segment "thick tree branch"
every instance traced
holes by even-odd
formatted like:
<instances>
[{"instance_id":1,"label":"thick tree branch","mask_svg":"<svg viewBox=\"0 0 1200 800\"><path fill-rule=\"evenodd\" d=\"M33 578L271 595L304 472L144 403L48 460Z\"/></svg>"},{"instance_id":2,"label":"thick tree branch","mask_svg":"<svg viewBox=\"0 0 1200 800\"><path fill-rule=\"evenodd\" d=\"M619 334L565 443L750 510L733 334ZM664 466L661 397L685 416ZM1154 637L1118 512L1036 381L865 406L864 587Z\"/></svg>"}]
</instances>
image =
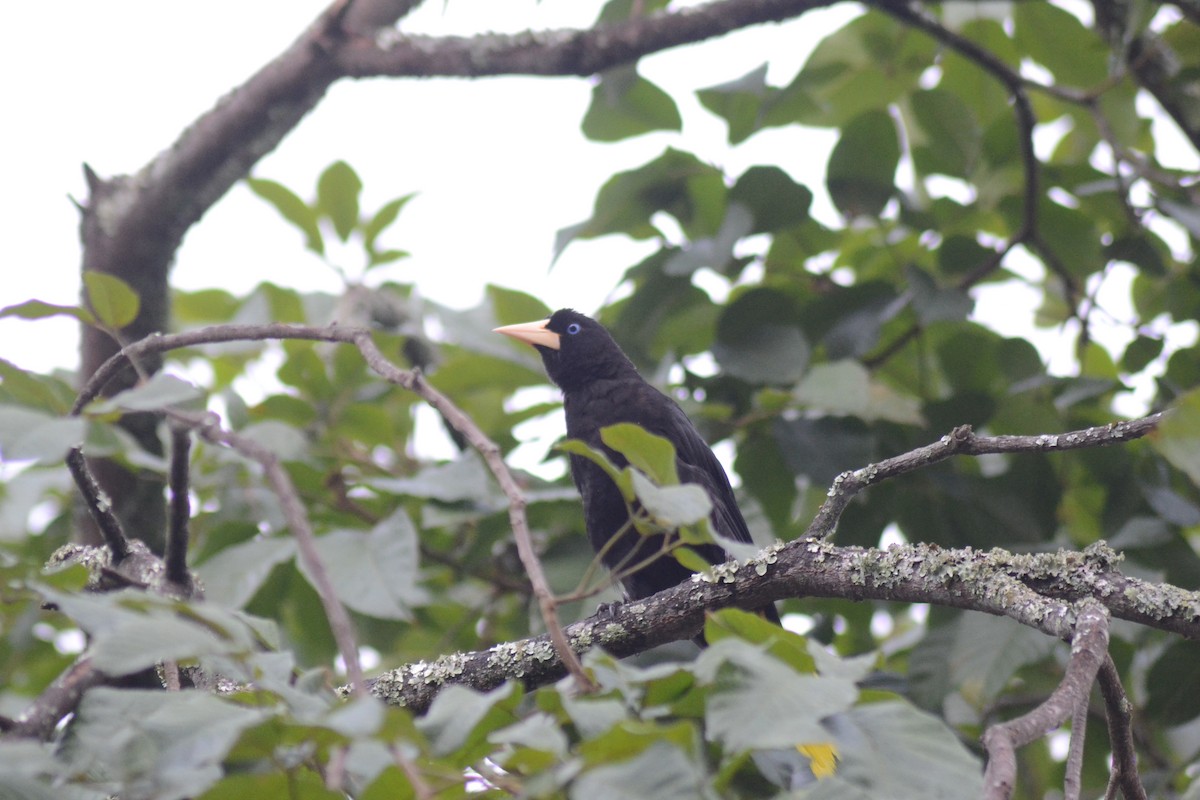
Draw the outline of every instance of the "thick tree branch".
<instances>
[{"instance_id":1,"label":"thick tree branch","mask_svg":"<svg viewBox=\"0 0 1200 800\"><path fill-rule=\"evenodd\" d=\"M629 656L667 642L694 637L702 628L706 612L732 606L752 610L772 601L803 596L926 603L1008 617L1056 638L1071 639L1080 601L1091 598L1114 616L1200 640L1200 620L1193 610L1200 606L1200 594L1167 585L1150 584L1123 576L1114 567L1121 557L1101 543L1079 552L1015 555L1003 550L945 549L929 545L894 546L885 550L835 546L827 542L805 539L768 548L749 561L721 564L708 574L643 600L612 606L611 611L567 626L565 633L575 651L599 647L617 657ZM419 662L392 670L371 682L372 692L389 702L423 712L446 684L462 684L484 692L513 679L533 688L565 675L547 635L499 645L488 650L447 655L432 662Z\"/></svg>"},{"instance_id":2,"label":"thick tree branch","mask_svg":"<svg viewBox=\"0 0 1200 800\"><path fill-rule=\"evenodd\" d=\"M797 17L812 9L834 5L837 0L716 0L705 4L628 19L619 23L587 29L574 29L458 37L399 35L382 44L365 39L348 42L331 54L338 68L349 77L427 77L436 76L469 77L501 75L587 76L626 64L652 53L720 36L741 28Z\"/></svg>"}]
</instances>

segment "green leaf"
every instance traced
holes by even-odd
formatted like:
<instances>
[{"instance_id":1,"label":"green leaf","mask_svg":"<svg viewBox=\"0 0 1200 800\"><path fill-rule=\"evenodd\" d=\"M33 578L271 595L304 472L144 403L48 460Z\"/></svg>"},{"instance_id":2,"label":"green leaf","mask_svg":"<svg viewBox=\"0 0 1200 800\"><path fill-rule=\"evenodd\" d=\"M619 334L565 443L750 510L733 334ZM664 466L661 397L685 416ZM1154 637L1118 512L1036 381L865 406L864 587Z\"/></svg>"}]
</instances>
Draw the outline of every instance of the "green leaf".
<instances>
[{"instance_id":1,"label":"green leaf","mask_svg":"<svg viewBox=\"0 0 1200 800\"><path fill-rule=\"evenodd\" d=\"M1017 670L1026 665L1039 662L1053 652L1057 642L1042 633L1005 618L973 613L962 613L955 622L945 625L945 636L929 637L917 646L912 655L914 683L923 683L927 678L945 670L942 691L952 689L970 706L981 711L988 709L996 698L1009 684ZM930 694L937 691L933 686L923 685L929 701L934 699Z\"/></svg>"},{"instance_id":2,"label":"green leaf","mask_svg":"<svg viewBox=\"0 0 1200 800\"><path fill-rule=\"evenodd\" d=\"M601 439L604 444L622 455L634 466L659 484L668 485L678 484L679 480L676 468L676 454L674 446L668 439L649 432L640 426L633 423L619 423L601 429Z\"/></svg>"},{"instance_id":3,"label":"green leaf","mask_svg":"<svg viewBox=\"0 0 1200 800\"><path fill-rule=\"evenodd\" d=\"M420 560L416 530L402 508L376 525L369 533L347 530L337 530L316 539L318 553L339 598L346 606L360 613L384 619L408 620L412 618L412 607L426 604L429 599L427 592L418 584ZM310 569L303 559L298 559L298 566L310 583L314 582Z\"/></svg>"},{"instance_id":4,"label":"green leaf","mask_svg":"<svg viewBox=\"0 0 1200 800\"><path fill-rule=\"evenodd\" d=\"M490 301L496 323L502 325L520 323L547 318L551 315L551 310L539 299L526 293L489 283L485 288L486 295Z\"/></svg>"},{"instance_id":5,"label":"green leaf","mask_svg":"<svg viewBox=\"0 0 1200 800\"><path fill-rule=\"evenodd\" d=\"M241 608L249 603L277 566L294 558L296 550L294 538L286 537L272 537L252 540L225 548L195 567L210 600L229 608Z\"/></svg>"},{"instance_id":6,"label":"green leaf","mask_svg":"<svg viewBox=\"0 0 1200 800\"><path fill-rule=\"evenodd\" d=\"M855 416L867 421L883 420L904 424L918 425L923 423L920 399L896 391L880 381L872 380L870 373L857 361L842 360L814 365L792 392L792 396L807 409L818 410L837 416Z\"/></svg>"},{"instance_id":7,"label":"green leaf","mask_svg":"<svg viewBox=\"0 0 1200 800\"><path fill-rule=\"evenodd\" d=\"M368 250L373 252L376 240L382 232L393 224L398 217L399 213L409 201L415 197L417 193L411 193L387 202L362 228L364 243Z\"/></svg>"},{"instance_id":8,"label":"green leaf","mask_svg":"<svg viewBox=\"0 0 1200 800\"><path fill-rule=\"evenodd\" d=\"M109 274L88 270L82 275L86 290L87 304L101 323L113 329L121 329L132 323L138 316L140 304L138 296L126 282Z\"/></svg>"},{"instance_id":9,"label":"green leaf","mask_svg":"<svg viewBox=\"0 0 1200 800\"><path fill-rule=\"evenodd\" d=\"M638 74L632 65L606 71L593 88L591 103L582 122L582 131L590 140L610 142L624 139L657 130L681 130L682 121L673 99L665 92Z\"/></svg>"},{"instance_id":10,"label":"green leaf","mask_svg":"<svg viewBox=\"0 0 1200 800\"><path fill-rule=\"evenodd\" d=\"M4 359L0 359L0 399L40 410L67 414L72 406L75 389L62 378L40 375L35 372L23 369Z\"/></svg>"},{"instance_id":11,"label":"green leaf","mask_svg":"<svg viewBox=\"0 0 1200 800\"><path fill-rule=\"evenodd\" d=\"M473 451L468 451L455 461L427 466L411 477L371 479L366 484L377 490L396 494L437 500L444 503L467 502L489 506L493 505L498 493L490 473L479 456Z\"/></svg>"},{"instance_id":12,"label":"green leaf","mask_svg":"<svg viewBox=\"0 0 1200 800\"><path fill-rule=\"evenodd\" d=\"M964 101L956 94L939 88L915 93L911 97L911 104L917 127L910 132L912 154L917 169L924 174L938 173L958 177L967 178L974 169L981 155L982 135L979 124Z\"/></svg>"},{"instance_id":13,"label":"green leaf","mask_svg":"<svg viewBox=\"0 0 1200 800\"><path fill-rule=\"evenodd\" d=\"M54 316L68 316L76 319L82 323L92 325L96 320L95 316L87 309L76 306L64 306L47 303L39 300L29 300L24 302L4 307L0 312L0 318L13 317L30 320L42 319Z\"/></svg>"},{"instance_id":14,"label":"green leaf","mask_svg":"<svg viewBox=\"0 0 1200 800\"><path fill-rule=\"evenodd\" d=\"M197 401L202 400L206 394L201 389L188 381L170 374L161 372L153 374L146 382L119 393L110 398L102 398L92 402L87 408L88 414L103 415L116 411L129 412L153 411L175 406L197 406Z\"/></svg>"},{"instance_id":15,"label":"green leaf","mask_svg":"<svg viewBox=\"0 0 1200 800\"><path fill-rule=\"evenodd\" d=\"M1071 12L1049 3L1018 3L1013 6L1014 42L1024 53L1054 74L1057 84L1090 87L1106 79L1111 52L1096 30L1089 29Z\"/></svg>"},{"instance_id":16,"label":"green leaf","mask_svg":"<svg viewBox=\"0 0 1200 800\"><path fill-rule=\"evenodd\" d=\"M418 729L428 737L434 752L440 756L461 750L486 739L494 731L502 728L512 721L512 711L522 695L516 684L507 683L487 693L481 693L459 685L450 685L439 692L427 713L416 721Z\"/></svg>"},{"instance_id":17,"label":"green leaf","mask_svg":"<svg viewBox=\"0 0 1200 800\"><path fill-rule=\"evenodd\" d=\"M817 486L828 486L838 474L846 470L862 467L870 463L874 442L871 432L858 420L826 417L812 419L802 417L793 419L776 418L772 424L772 433L786 462L795 474L805 476Z\"/></svg>"},{"instance_id":18,"label":"green leaf","mask_svg":"<svg viewBox=\"0 0 1200 800\"><path fill-rule=\"evenodd\" d=\"M885 108L917 87L922 74L933 60L937 42L931 37L913 34L908 26L883 13L868 12L851 21L821 41L775 105L786 107L791 116L775 123L795 122L817 126L843 127L860 114Z\"/></svg>"},{"instance_id":19,"label":"green leaf","mask_svg":"<svg viewBox=\"0 0 1200 800\"><path fill-rule=\"evenodd\" d=\"M1101 248L1101 236L1095 221L1081 210L1065 206L1045 198L1039 205L1039 231L1047 246L1057 258L1060 264L1072 275L1083 278L1101 270L1105 263Z\"/></svg>"},{"instance_id":20,"label":"green leaf","mask_svg":"<svg viewBox=\"0 0 1200 800\"><path fill-rule=\"evenodd\" d=\"M656 212L664 211L674 217L689 237L696 238L715 235L724 219L727 192L721 172L692 154L669 148L661 156L636 169L614 175L599 191L591 218L583 223L562 230L556 238L555 255L559 255L569 242L577 238L590 238L613 233L623 233L635 239L644 239L662 235L651 219Z\"/></svg>"},{"instance_id":21,"label":"green leaf","mask_svg":"<svg viewBox=\"0 0 1200 800\"><path fill-rule=\"evenodd\" d=\"M1181 725L1200 716L1200 696L1193 690L1200 678L1200 643L1189 641L1178 641L1170 644L1149 670L1146 684L1149 695L1145 710L1146 714L1160 725L1169 726Z\"/></svg>"},{"instance_id":22,"label":"green leaf","mask_svg":"<svg viewBox=\"0 0 1200 800\"><path fill-rule=\"evenodd\" d=\"M729 198L731 205L736 204L743 206L751 211L754 221L753 231L761 233L770 232L795 225L807 219L813 196L808 187L795 182L786 172L775 166L752 166L740 176L730 192Z\"/></svg>"},{"instance_id":23,"label":"green leaf","mask_svg":"<svg viewBox=\"0 0 1200 800\"><path fill-rule=\"evenodd\" d=\"M905 271L912 294L912 304L922 325L927 326L937 322L954 322L965 321L974 307L974 302L966 292L954 287L939 287L930 276L920 269L910 265Z\"/></svg>"},{"instance_id":24,"label":"green leaf","mask_svg":"<svg viewBox=\"0 0 1200 800\"><path fill-rule=\"evenodd\" d=\"M176 692L99 688L88 691L81 702L64 744L65 754L76 775L88 775L111 786L136 787L138 797L173 798L198 796L223 775L222 761L243 731L264 720L266 711L239 706L199 691Z\"/></svg>"},{"instance_id":25,"label":"green leaf","mask_svg":"<svg viewBox=\"0 0 1200 800\"><path fill-rule=\"evenodd\" d=\"M967 751L953 731L937 718L902 702L881 702L861 706L831 718L827 725L834 734L839 760L835 780L857 787L873 797L910 798L946 797L978 797L982 795L982 768L977 758Z\"/></svg>"},{"instance_id":26,"label":"green leaf","mask_svg":"<svg viewBox=\"0 0 1200 800\"><path fill-rule=\"evenodd\" d=\"M1177 397L1166 416L1152 435L1151 440L1158 451L1177 468L1186 473L1196 486L1200 486L1200 389L1194 389Z\"/></svg>"},{"instance_id":27,"label":"green leaf","mask_svg":"<svg viewBox=\"0 0 1200 800\"><path fill-rule=\"evenodd\" d=\"M900 154L899 143L894 121L886 111L867 111L851 121L845 126L828 162L826 178L827 187L834 204L848 218L863 216L877 217L896 191L894 181Z\"/></svg>"},{"instance_id":28,"label":"green leaf","mask_svg":"<svg viewBox=\"0 0 1200 800\"><path fill-rule=\"evenodd\" d=\"M317 188L317 211L330 219L338 236L342 241L346 241L359 223L359 197L362 187L362 181L353 169L345 161L337 161L330 165L319 177Z\"/></svg>"},{"instance_id":29,"label":"green leaf","mask_svg":"<svg viewBox=\"0 0 1200 800\"><path fill-rule=\"evenodd\" d=\"M768 65L764 64L745 75L732 81L697 91L697 97L705 108L725 120L728 127L728 140L730 144L739 144L762 127L762 110L765 102L779 91L768 86L766 80Z\"/></svg>"},{"instance_id":30,"label":"green leaf","mask_svg":"<svg viewBox=\"0 0 1200 800\"><path fill-rule=\"evenodd\" d=\"M0 405L0 455L6 461L18 461L31 460L37 463L48 464L61 462L69 449L82 443L85 433L85 421L77 417L57 417L21 406L11 405Z\"/></svg>"},{"instance_id":31,"label":"green leaf","mask_svg":"<svg viewBox=\"0 0 1200 800\"><path fill-rule=\"evenodd\" d=\"M298 229L304 235L306 248L319 254L324 254L323 240L318 224L317 212L288 188L277 182L263 179L247 178L246 182L251 191L273 206L280 215Z\"/></svg>"},{"instance_id":32,"label":"green leaf","mask_svg":"<svg viewBox=\"0 0 1200 800\"><path fill-rule=\"evenodd\" d=\"M707 734L732 752L760 749L789 748L801 743L829 741L829 732L819 723L822 718L849 708L859 696L852 680L799 673L776 658L736 638L716 641L698 657L695 667L697 677L713 686L705 714Z\"/></svg>"},{"instance_id":33,"label":"green leaf","mask_svg":"<svg viewBox=\"0 0 1200 800\"><path fill-rule=\"evenodd\" d=\"M746 291L728 305L718 321L717 338L712 350L723 371L748 383L777 385L792 383L801 377L808 363L810 347L799 327L795 305L787 294L771 289L759 288Z\"/></svg>"},{"instance_id":34,"label":"green leaf","mask_svg":"<svg viewBox=\"0 0 1200 800\"><path fill-rule=\"evenodd\" d=\"M593 768L576 778L571 794L571 798L653 798L657 800L687 800L708 796L705 787L707 780L703 769L689 758L678 748L665 743L656 743L634 758Z\"/></svg>"},{"instance_id":35,"label":"green leaf","mask_svg":"<svg viewBox=\"0 0 1200 800\"><path fill-rule=\"evenodd\" d=\"M580 440L566 439L555 445L555 449L590 460L602 469L605 473L617 486L627 502L632 502L636 497L632 484L631 473L617 468L604 452L590 447L584 442Z\"/></svg>"},{"instance_id":36,"label":"green leaf","mask_svg":"<svg viewBox=\"0 0 1200 800\"><path fill-rule=\"evenodd\" d=\"M712 509L711 500L703 487L697 484L688 484L669 486L659 486L649 479L638 470L633 470L631 474L632 484L638 499L647 512L663 527L674 528L695 524L707 519Z\"/></svg>"}]
</instances>

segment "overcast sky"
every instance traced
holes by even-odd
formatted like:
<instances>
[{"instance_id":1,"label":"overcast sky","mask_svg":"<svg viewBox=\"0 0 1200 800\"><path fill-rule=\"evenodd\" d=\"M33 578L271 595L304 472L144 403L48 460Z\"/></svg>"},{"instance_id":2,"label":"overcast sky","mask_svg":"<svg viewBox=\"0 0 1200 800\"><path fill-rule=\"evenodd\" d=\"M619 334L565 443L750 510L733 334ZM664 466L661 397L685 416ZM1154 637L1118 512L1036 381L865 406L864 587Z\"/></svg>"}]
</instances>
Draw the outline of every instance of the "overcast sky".
<instances>
[{"instance_id":1,"label":"overcast sky","mask_svg":"<svg viewBox=\"0 0 1200 800\"><path fill-rule=\"evenodd\" d=\"M772 80L789 81L821 34L851 17L854 7L847 6L784 25L763 26L697 47L683 48L643 60L642 71L678 98L685 120L683 134L655 134L606 146L585 141L578 129L590 95L590 81L579 79L391 80L343 81L254 172L310 196L319 172L336 159L346 159L364 178L364 210L372 210L395 196L417 191L386 243L414 254L378 276L416 283L427 297L462 307L478 303L485 283L495 282L530 291L553 307L572 305L589 312L601 304L623 270L654 247L616 237L574 245L549 272L554 231L588 217L596 191L611 173L643 164L670 146L686 148L735 173L754 162L778 161L798 179L819 184L824 159L806 157L831 147L832 134L795 128L767 132L733 151L725 144L723 124L698 106L693 91L746 73L771 58ZM67 199L85 197L80 164L87 161L101 176L135 172L218 98L287 46L327 4L322 0L270 3L218 0L199 7L152 0L21 4L5 10L9 43L0 55L7 81L8 133L0 155L7 190L0 197L9 260L0 306L35 297L55 304L77 302L80 256L76 212ZM240 294L264 279L307 289L339 290L339 280L318 260L302 250L300 236L240 183L189 233L174 268L173 283L184 288L221 286ZM440 34L589 25L599 4L565 0L458 0L427 3L406 21L405 29ZM27 367L75 364L75 325L65 320L36 323L36 338L25 321L0 321L0 355ZM353 275L358 265L349 250L344 265ZM826 203L826 221L836 221Z\"/></svg>"},{"instance_id":2,"label":"overcast sky","mask_svg":"<svg viewBox=\"0 0 1200 800\"><path fill-rule=\"evenodd\" d=\"M695 101L694 89L725 82L769 61L771 83L788 83L819 39L858 12L848 3L780 25L767 25L643 59L639 69L681 103L683 133L659 133L609 145L587 142L578 131L592 85L582 78L522 78L343 81L254 172L310 196L318 174L335 159L347 160L365 180L364 210L371 211L395 196L416 192L385 244L414 254L376 275L416 284L424 296L463 308L479 302L485 282L495 282L534 293L552 307L597 308L612 290L621 272L656 246L616 237L574 244L550 271L554 231L588 217L596 192L610 174L643 164L671 146L687 149L735 175L753 163L776 163L815 191L814 214L829 224L839 223L822 189L823 164L834 134L795 126L761 132L732 150L725 142L725 127ZM56 3L11 3L2 14L8 40L0 58L7 79L5 145L0 151L5 190L0 197L7 261L0 306L35 298L62 304L77 302L80 258L76 214L67 197L84 198L83 161L105 176L137 171L201 113L292 42L325 6L326 0L273 3L216 0L199 6L148 0L68 0ZM174 268L173 283L184 288L220 286L241 294L264 279L303 289L340 290L339 278L302 248L300 235L239 183L187 236ZM575 0L454 0L448 3L431 0L404 22L407 30L441 34L588 26L600 4ZM33 323L0 319L0 356L32 368L75 365L77 332L73 322L63 319ZM1030 331L1036 292L1016 285L982 300L976 312L1005 333L1031 335L1062 372L1071 370L1066 331ZM1124 283L1112 279L1108 294L1118 303ZM348 257L341 265L354 275L358 264Z\"/></svg>"}]
</instances>

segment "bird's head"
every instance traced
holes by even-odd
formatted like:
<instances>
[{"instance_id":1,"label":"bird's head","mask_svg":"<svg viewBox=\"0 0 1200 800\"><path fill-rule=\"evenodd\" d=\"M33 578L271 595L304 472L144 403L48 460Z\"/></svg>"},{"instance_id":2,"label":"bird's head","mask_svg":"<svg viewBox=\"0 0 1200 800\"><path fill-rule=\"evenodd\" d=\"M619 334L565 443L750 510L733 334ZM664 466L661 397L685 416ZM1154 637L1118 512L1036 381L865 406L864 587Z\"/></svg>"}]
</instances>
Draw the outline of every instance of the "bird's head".
<instances>
[{"instance_id":1,"label":"bird's head","mask_svg":"<svg viewBox=\"0 0 1200 800\"><path fill-rule=\"evenodd\" d=\"M636 373L636 369L605 328L593 319L571 309L561 309L545 320L499 327L495 331L531 345L539 352L551 380L565 392L570 392L598 379L619 377L624 374Z\"/></svg>"}]
</instances>

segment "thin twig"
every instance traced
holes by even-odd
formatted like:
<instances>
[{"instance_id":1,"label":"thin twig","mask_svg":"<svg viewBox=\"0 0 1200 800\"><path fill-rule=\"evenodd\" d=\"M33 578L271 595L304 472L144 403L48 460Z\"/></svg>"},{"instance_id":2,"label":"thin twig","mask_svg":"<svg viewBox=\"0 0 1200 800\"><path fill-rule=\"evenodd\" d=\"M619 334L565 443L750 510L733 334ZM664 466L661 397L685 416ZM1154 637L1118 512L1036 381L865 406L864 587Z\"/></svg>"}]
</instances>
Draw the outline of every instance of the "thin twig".
<instances>
[{"instance_id":1,"label":"thin twig","mask_svg":"<svg viewBox=\"0 0 1200 800\"><path fill-rule=\"evenodd\" d=\"M1133 724L1130 704L1123 687L1121 677L1109 655L1101 667L1098 678L1101 694L1105 702L1112 762L1109 788L1111 792L1119 789L1126 800L1148 800L1137 769L1138 759L1133 739Z\"/></svg>"},{"instance_id":2,"label":"thin twig","mask_svg":"<svg viewBox=\"0 0 1200 800\"><path fill-rule=\"evenodd\" d=\"M1063 796L1065 800L1081 800L1084 751L1089 710L1088 703L1089 691L1079 701L1072 715L1068 754L1065 764L1064 789Z\"/></svg>"},{"instance_id":3,"label":"thin twig","mask_svg":"<svg viewBox=\"0 0 1200 800\"><path fill-rule=\"evenodd\" d=\"M66 457L66 464L79 490L89 514L97 526L110 552L113 566L117 566L130 555L129 541L117 516L112 502L101 489L87 465L81 446L70 448Z\"/></svg>"},{"instance_id":4,"label":"thin twig","mask_svg":"<svg viewBox=\"0 0 1200 800\"><path fill-rule=\"evenodd\" d=\"M170 498L170 521L166 542L164 559L167 580L183 585L189 585L191 580L187 565L190 511L189 492L189 459L191 447L191 434L185 426L171 425L171 458L169 478Z\"/></svg>"}]
</instances>

